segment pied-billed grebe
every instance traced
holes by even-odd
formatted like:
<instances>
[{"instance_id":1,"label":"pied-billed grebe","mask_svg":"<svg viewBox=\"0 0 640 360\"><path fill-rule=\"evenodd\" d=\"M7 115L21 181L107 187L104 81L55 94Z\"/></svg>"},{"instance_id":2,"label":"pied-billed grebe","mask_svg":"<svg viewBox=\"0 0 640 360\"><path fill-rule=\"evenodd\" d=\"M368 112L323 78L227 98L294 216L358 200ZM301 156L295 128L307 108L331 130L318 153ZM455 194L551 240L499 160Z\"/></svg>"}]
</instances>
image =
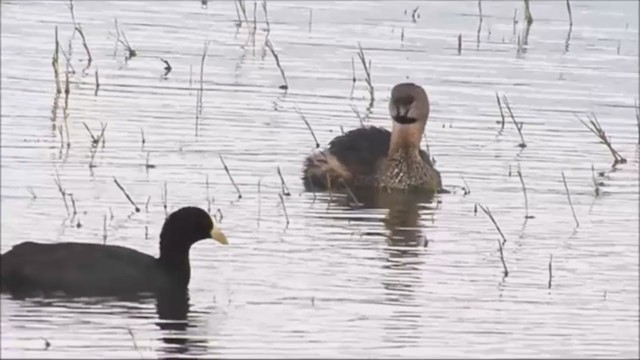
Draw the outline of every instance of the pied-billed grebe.
<instances>
[{"instance_id":1,"label":"pied-billed grebe","mask_svg":"<svg viewBox=\"0 0 640 360\"><path fill-rule=\"evenodd\" d=\"M186 289L190 279L189 251L192 245L202 239L212 238L223 244L227 244L226 236L214 224L208 213L198 207L184 207L171 214L165 221L160 236L160 254L158 258L121 246L71 242L48 244L24 242L15 246L0 257L2 291L24 296L35 295L54 295L59 294L81 296L105 296L128 295L139 293L154 293L168 289Z\"/></svg>"},{"instance_id":2,"label":"pied-billed grebe","mask_svg":"<svg viewBox=\"0 0 640 360\"><path fill-rule=\"evenodd\" d=\"M345 185L352 187L383 187L391 189L419 189L435 192L442 189L440 173L435 169L426 152L420 149L420 144L428 117L430 108L427 95L423 88L413 83L401 83L392 88L389 110L393 123L392 132L376 127L362 127L348 132L333 139L328 148L310 155L305 161L303 179L307 190L338 188Z\"/></svg>"}]
</instances>

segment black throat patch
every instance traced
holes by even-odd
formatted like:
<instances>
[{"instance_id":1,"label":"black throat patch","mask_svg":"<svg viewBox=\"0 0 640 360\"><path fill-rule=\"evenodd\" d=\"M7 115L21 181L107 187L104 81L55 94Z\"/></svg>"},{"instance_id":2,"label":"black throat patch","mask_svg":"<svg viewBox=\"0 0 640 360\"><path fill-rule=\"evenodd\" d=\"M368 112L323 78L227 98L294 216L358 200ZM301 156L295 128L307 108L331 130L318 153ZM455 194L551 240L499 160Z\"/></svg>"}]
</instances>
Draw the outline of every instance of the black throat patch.
<instances>
[{"instance_id":1,"label":"black throat patch","mask_svg":"<svg viewBox=\"0 0 640 360\"><path fill-rule=\"evenodd\" d=\"M417 119L413 117L411 117L404 115L396 115L398 116L394 116L393 119L394 121L400 124L412 124L418 121L417 120Z\"/></svg>"}]
</instances>

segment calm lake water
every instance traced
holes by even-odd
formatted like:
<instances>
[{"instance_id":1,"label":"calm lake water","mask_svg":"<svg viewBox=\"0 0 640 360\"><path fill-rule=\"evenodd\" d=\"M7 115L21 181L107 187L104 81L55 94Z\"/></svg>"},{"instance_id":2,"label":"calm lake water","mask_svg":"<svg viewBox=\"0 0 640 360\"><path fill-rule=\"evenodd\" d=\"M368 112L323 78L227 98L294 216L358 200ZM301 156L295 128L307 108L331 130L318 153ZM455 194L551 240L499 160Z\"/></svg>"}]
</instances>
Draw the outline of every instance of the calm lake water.
<instances>
[{"instance_id":1,"label":"calm lake water","mask_svg":"<svg viewBox=\"0 0 640 360\"><path fill-rule=\"evenodd\" d=\"M483 1L480 25L477 1L379 2L267 2L268 26L262 2L246 1L247 22L238 27L234 1L139 2L75 1L75 21L81 24L93 61L87 69L87 56L66 2L2 1L2 123L1 252L27 240L43 242L76 241L125 245L157 256L159 231L165 215L163 195L170 211L186 205L198 205L216 214L231 243L226 247L203 241L193 248L189 306L157 306L155 299L16 299L1 295L1 357L315 357L638 357L639 296L638 273L639 134L634 103L638 97L638 3L633 1L571 1L573 24L570 28L565 1L531 1L533 22L526 42L523 1ZM424 85L432 102L427 131L428 143L449 193L428 200L407 196L358 197L363 206L356 206L343 194L305 194L300 177L303 160L316 146L297 109L308 119L322 147L339 133L361 126L354 107L366 123L391 128L386 107L392 85L409 80ZM56 25L61 48L70 61L68 106L63 92L57 101L52 63ZM626 163L612 168L611 152L578 120L593 112ZM521 140L503 102L506 121L503 132L495 93L506 96L528 147L517 147ZM498 243L500 236L490 219L475 204L489 207L506 238L503 257L510 273L504 278ZM371 101L358 51L359 42L370 65L376 100ZM137 56L127 60L124 47L116 41L114 18ZM288 92L265 40L268 35L290 85ZM143 211L137 213L112 180L115 176ZM57 170L62 188L74 198L77 215L68 196L68 214L56 183ZM96 137L105 123L104 142L94 150L85 124ZM239 197L218 157L222 155L243 197ZM574 220L562 179L564 171L579 227ZM526 186L529 219L525 219L525 202L517 166ZM291 195L279 200L282 189L278 166ZM201 114L196 115L199 87L203 89ZM200 83L200 69L205 41L208 45ZM173 67L166 77L162 57ZM61 74L65 72L65 55L60 54ZM552 255L552 283L549 289L549 262ZM95 70L101 87L95 91Z\"/></svg>"}]
</instances>

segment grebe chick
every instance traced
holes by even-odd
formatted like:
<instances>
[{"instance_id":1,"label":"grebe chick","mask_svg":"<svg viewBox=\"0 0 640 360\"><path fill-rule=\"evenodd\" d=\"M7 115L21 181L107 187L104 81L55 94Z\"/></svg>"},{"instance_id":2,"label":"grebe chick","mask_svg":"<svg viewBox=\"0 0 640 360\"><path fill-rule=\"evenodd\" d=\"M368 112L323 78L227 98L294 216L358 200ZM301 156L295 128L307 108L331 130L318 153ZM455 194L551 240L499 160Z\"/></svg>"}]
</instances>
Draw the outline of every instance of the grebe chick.
<instances>
[{"instance_id":1,"label":"grebe chick","mask_svg":"<svg viewBox=\"0 0 640 360\"><path fill-rule=\"evenodd\" d=\"M333 139L327 149L312 154L304 161L303 180L307 190L325 190L331 188L338 188L346 185L350 187L381 187L391 189L416 189L436 192L442 189L440 173L435 169L426 152L420 149L420 144L428 118L430 108L427 95L422 87L412 83L401 83L393 87L389 104L389 111L393 122L392 131L377 127L362 127L348 132Z\"/></svg>"}]
</instances>

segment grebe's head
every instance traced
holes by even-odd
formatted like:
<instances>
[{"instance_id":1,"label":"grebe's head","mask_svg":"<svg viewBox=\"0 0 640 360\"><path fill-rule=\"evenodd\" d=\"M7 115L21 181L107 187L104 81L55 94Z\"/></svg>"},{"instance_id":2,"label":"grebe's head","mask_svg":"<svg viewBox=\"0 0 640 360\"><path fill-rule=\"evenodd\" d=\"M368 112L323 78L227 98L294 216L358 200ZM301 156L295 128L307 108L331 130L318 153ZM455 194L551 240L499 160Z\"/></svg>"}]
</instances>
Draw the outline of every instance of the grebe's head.
<instances>
[{"instance_id":1,"label":"grebe's head","mask_svg":"<svg viewBox=\"0 0 640 360\"><path fill-rule=\"evenodd\" d=\"M391 92L391 98L389 104L389 111L391 116L395 123L403 125L409 125L418 122L426 123L430 111L428 96L422 87L413 83L401 83L394 86Z\"/></svg>"}]
</instances>

